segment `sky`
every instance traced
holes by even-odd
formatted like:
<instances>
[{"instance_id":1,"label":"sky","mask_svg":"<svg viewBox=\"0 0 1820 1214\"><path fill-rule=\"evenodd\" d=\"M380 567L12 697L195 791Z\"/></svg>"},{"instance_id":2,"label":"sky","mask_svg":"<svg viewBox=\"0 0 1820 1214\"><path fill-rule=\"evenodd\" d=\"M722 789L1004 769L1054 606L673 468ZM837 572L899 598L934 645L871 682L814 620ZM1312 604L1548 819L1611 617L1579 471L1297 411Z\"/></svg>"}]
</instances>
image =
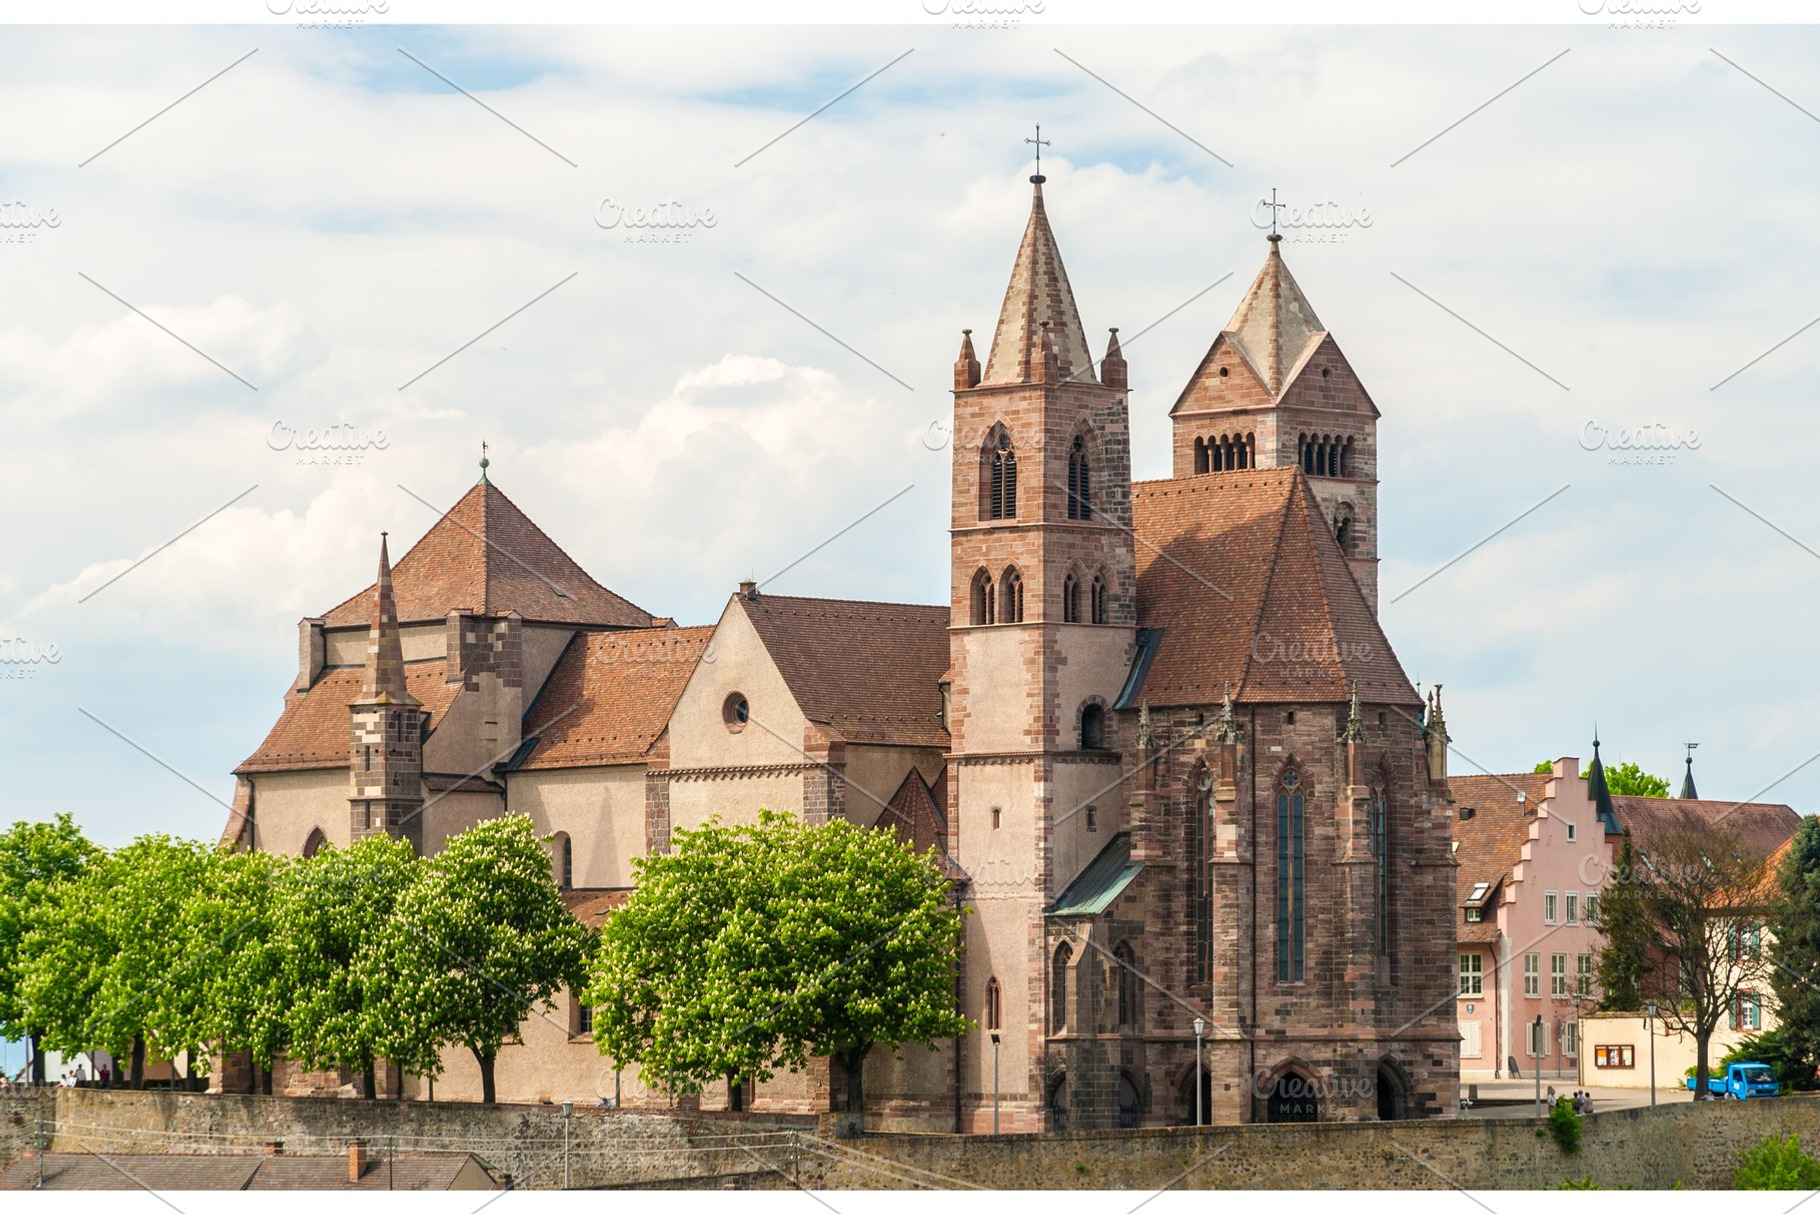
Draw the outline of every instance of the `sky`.
<instances>
[{"instance_id":1,"label":"sky","mask_svg":"<svg viewBox=\"0 0 1820 1214\"><path fill-rule=\"evenodd\" d=\"M1048 210L1094 346L1118 325L1129 361L1135 475L1168 475L1168 409L1263 261L1260 199L1285 201L1283 256L1379 406L1381 622L1411 678L1444 685L1455 771L1514 771L1591 748L1678 780L1688 740L1703 794L1820 808L1820 699L1805 635L1820 577L1813 383L1820 368L1820 140L1819 31L1769 28L1618 29L1597 24L1514 28L703 28L10 28L0 51L0 535L0 820L68 813L110 846L147 831L215 837L240 763L269 729L296 668L296 624L369 584L381 529L398 555L474 482L483 440L495 483L602 583L653 613L709 624L742 577L782 593L933 603L947 600L948 457L941 443L960 328L989 335L1029 208L1030 138L1041 122ZM1679 440L1662 450L1613 449L1642 431ZM331 430L347 450L298 450Z\"/></svg>"}]
</instances>

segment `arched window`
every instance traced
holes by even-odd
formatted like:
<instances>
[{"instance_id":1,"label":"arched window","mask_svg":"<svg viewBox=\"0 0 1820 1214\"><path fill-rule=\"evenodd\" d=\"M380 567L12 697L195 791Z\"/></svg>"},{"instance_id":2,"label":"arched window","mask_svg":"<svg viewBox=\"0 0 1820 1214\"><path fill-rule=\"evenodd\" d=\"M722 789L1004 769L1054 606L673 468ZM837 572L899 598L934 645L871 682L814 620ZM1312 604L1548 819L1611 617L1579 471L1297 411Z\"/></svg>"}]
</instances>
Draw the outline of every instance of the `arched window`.
<instances>
[{"instance_id":1,"label":"arched window","mask_svg":"<svg viewBox=\"0 0 1820 1214\"><path fill-rule=\"evenodd\" d=\"M1086 520L1092 518L1090 469L1083 436L1077 435L1073 441L1068 460L1068 501L1067 518Z\"/></svg>"},{"instance_id":2,"label":"arched window","mask_svg":"<svg viewBox=\"0 0 1820 1214\"><path fill-rule=\"evenodd\" d=\"M1193 950L1190 962L1190 983L1196 986L1210 983L1212 972L1212 874L1211 870L1212 802L1213 779L1205 764L1198 764L1189 776L1190 804L1193 808L1188 825L1187 851L1190 859L1189 888L1193 918Z\"/></svg>"},{"instance_id":3,"label":"arched window","mask_svg":"<svg viewBox=\"0 0 1820 1214\"><path fill-rule=\"evenodd\" d=\"M1197 437L1194 441L1194 473L1199 474L1209 473L1210 468L1207 443L1203 438Z\"/></svg>"},{"instance_id":4,"label":"arched window","mask_svg":"<svg viewBox=\"0 0 1820 1214\"><path fill-rule=\"evenodd\" d=\"M1001 430L998 434L995 448L988 453L987 514L988 519L1015 519L1017 515L1017 462L1008 433Z\"/></svg>"},{"instance_id":5,"label":"arched window","mask_svg":"<svg viewBox=\"0 0 1820 1214\"><path fill-rule=\"evenodd\" d=\"M999 601L999 612L1002 623L1019 623L1024 621L1024 587L1021 575L1014 565L1006 568L1002 576Z\"/></svg>"},{"instance_id":6,"label":"arched window","mask_svg":"<svg viewBox=\"0 0 1820 1214\"><path fill-rule=\"evenodd\" d=\"M1050 982L1051 1017L1051 1032L1058 1033L1064 1032L1067 1026L1068 973L1073 951L1069 943L1063 942L1057 948L1052 958Z\"/></svg>"},{"instance_id":7,"label":"arched window","mask_svg":"<svg viewBox=\"0 0 1820 1214\"><path fill-rule=\"evenodd\" d=\"M327 842L325 833L319 828L313 828L309 834L302 848L302 856L306 859L314 858Z\"/></svg>"},{"instance_id":8,"label":"arched window","mask_svg":"<svg viewBox=\"0 0 1820 1214\"><path fill-rule=\"evenodd\" d=\"M1139 1019L1138 996L1138 982L1135 956L1128 943L1121 941L1114 947L1113 956L1117 973L1117 1015L1116 1026L1121 1029L1136 1028Z\"/></svg>"},{"instance_id":9,"label":"arched window","mask_svg":"<svg viewBox=\"0 0 1820 1214\"><path fill-rule=\"evenodd\" d=\"M1314 454L1315 450L1314 445L1306 435L1301 435L1299 441L1301 462L1305 473L1312 476L1315 472Z\"/></svg>"},{"instance_id":10,"label":"arched window","mask_svg":"<svg viewBox=\"0 0 1820 1214\"><path fill-rule=\"evenodd\" d=\"M1304 794L1297 769L1288 766L1279 777L1276 801L1276 868L1275 879L1276 943L1277 947L1276 968L1278 982L1301 982L1304 976Z\"/></svg>"},{"instance_id":11,"label":"arched window","mask_svg":"<svg viewBox=\"0 0 1820 1214\"><path fill-rule=\"evenodd\" d=\"M996 977L990 977L986 985L984 1018L986 1031L997 1031L1001 1028L1002 1005L1002 993L1000 984Z\"/></svg>"},{"instance_id":12,"label":"arched window","mask_svg":"<svg viewBox=\"0 0 1820 1214\"><path fill-rule=\"evenodd\" d=\"M1349 555L1353 552L1355 539L1354 530L1354 515L1351 505L1342 502L1336 511L1334 530L1336 539L1343 552Z\"/></svg>"},{"instance_id":13,"label":"arched window","mask_svg":"<svg viewBox=\"0 0 1820 1214\"><path fill-rule=\"evenodd\" d=\"M1079 581L1071 571L1064 579L1063 590L1063 622L1081 622Z\"/></svg>"},{"instance_id":14,"label":"arched window","mask_svg":"<svg viewBox=\"0 0 1820 1214\"><path fill-rule=\"evenodd\" d=\"M1105 726L1104 709L1099 704L1089 703L1082 709L1080 719L1080 747L1085 750L1096 750L1105 748Z\"/></svg>"},{"instance_id":15,"label":"arched window","mask_svg":"<svg viewBox=\"0 0 1820 1214\"><path fill-rule=\"evenodd\" d=\"M1379 788L1371 791L1370 808L1371 853L1374 860L1375 891L1375 930L1377 953L1383 957L1390 954L1390 870L1389 853L1390 847L1388 807L1384 792Z\"/></svg>"},{"instance_id":16,"label":"arched window","mask_svg":"<svg viewBox=\"0 0 1820 1214\"><path fill-rule=\"evenodd\" d=\"M558 832L552 837L553 859L553 873L561 889L568 890L573 888L573 851L570 837L564 832Z\"/></svg>"},{"instance_id":17,"label":"arched window","mask_svg":"<svg viewBox=\"0 0 1820 1214\"><path fill-rule=\"evenodd\" d=\"M1242 451L1242 467L1248 469L1256 467L1255 456L1255 434L1246 434Z\"/></svg>"},{"instance_id":18,"label":"arched window","mask_svg":"<svg viewBox=\"0 0 1820 1214\"><path fill-rule=\"evenodd\" d=\"M971 589L971 622L975 625L989 625L996 622L996 593L992 578L988 571L982 568L974 576Z\"/></svg>"},{"instance_id":19,"label":"arched window","mask_svg":"<svg viewBox=\"0 0 1820 1214\"><path fill-rule=\"evenodd\" d=\"M1098 624L1108 623L1107 602L1107 589L1104 576L1096 574L1092 581L1090 591L1090 600L1091 622Z\"/></svg>"}]
</instances>

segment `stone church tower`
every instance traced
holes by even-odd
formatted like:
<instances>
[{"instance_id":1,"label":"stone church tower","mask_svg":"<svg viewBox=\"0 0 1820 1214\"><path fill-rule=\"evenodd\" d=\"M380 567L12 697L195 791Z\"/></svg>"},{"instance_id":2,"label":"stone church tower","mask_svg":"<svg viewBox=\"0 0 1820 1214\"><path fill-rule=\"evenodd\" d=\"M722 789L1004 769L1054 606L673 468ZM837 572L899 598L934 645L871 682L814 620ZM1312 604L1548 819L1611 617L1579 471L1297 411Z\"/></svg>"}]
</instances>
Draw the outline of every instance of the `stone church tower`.
<instances>
[{"instance_id":1,"label":"stone church tower","mask_svg":"<svg viewBox=\"0 0 1820 1214\"><path fill-rule=\"evenodd\" d=\"M355 839L384 834L409 839L417 853L422 854L423 758L423 713L420 702L407 691L402 643L386 541L383 533L373 613L368 642L364 678L359 696L348 704L350 719L350 838Z\"/></svg>"},{"instance_id":2,"label":"stone church tower","mask_svg":"<svg viewBox=\"0 0 1820 1214\"><path fill-rule=\"evenodd\" d=\"M1119 828L1119 756L1111 748L1112 708L1132 660L1136 607L1125 364L1114 331L1097 372L1046 212L1040 174L1033 177L1033 202L983 374L968 330L955 365L949 707L953 788L961 850L976 872L968 944L970 985L991 984L987 1030L1003 1033L1010 1066L1030 1068L1015 1087L1041 1091L1045 1025L1042 911ZM1005 1116L1003 1128L1038 1128L1042 1111L1032 1099ZM970 1088L991 1090L984 1055L974 1056Z\"/></svg>"},{"instance_id":3,"label":"stone church tower","mask_svg":"<svg viewBox=\"0 0 1820 1214\"><path fill-rule=\"evenodd\" d=\"M1282 260L1279 235L1271 233L1268 258L1227 327L1217 337L1173 406L1173 477L1237 470L1301 467L1373 611L1377 606L1377 408Z\"/></svg>"}]
</instances>

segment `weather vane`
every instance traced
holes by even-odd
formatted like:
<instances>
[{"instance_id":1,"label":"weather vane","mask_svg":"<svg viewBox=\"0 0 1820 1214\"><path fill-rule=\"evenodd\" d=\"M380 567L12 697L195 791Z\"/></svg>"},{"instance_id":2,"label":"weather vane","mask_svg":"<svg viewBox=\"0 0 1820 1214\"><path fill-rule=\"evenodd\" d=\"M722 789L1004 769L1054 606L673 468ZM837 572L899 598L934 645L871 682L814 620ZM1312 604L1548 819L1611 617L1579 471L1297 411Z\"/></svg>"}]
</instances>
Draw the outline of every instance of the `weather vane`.
<instances>
[{"instance_id":1,"label":"weather vane","mask_svg":"<svg viewBox=\"0 0 1820 1214\"><path fill-rule=\"evenodd\" d=\"M1036 145L1036 174L1030 179L1036 183L1042 183L1045 179L1041 170L1041 147L1047 145L1052 141L1041 140L1040 131L1040 122L1036 126L1036 138L1025 138L1025 143Z\"/></svg>"},{"instance_id":2,"label":"weather vane","mask_svg":"<svg viewBox=\"0 0 1820 1214\"><path fill-rule=\"evenodd\" d=\"M479 463L482 475L481 479L481 483L488 483L487 472L490 465L490 461L488 457L488 443L483 439L482 446L482 457Z\"/></svg>"},{"instance_id":3,"label":"weather vane","mask_svg":"<svg viewBox=\"0 0 1820 1214\"><path fill-rule=\"evenodd\" d=\"M1274 239L1278 234L1278 211L1280 207L1288 205L1277 202L1277 190L1273 186L1269 205L1272 213L1271 226L1271 235Z\"/></svg>"}]
</instances>

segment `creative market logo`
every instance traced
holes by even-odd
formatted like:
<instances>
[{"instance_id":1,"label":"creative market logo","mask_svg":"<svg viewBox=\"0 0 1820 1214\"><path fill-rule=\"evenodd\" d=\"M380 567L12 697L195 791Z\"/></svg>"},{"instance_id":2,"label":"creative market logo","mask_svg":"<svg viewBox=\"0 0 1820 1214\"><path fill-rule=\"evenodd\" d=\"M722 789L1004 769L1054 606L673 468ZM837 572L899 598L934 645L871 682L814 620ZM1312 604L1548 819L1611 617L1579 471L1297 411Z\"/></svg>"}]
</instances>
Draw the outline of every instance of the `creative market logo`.
<instances>
[{"instance_id":1,"label":"creative market logo","mask_svg":"<svg viewBox=\"0 0 1820 1214\"><path fill-rule=\"evenodd\" d=\"M267 10L274 16L294 15L300 18L298 25L303 28L352 28L363 23L365 14L386 15L389 11L390 0L265 0Z\"/></svg>"},{"instance_id":2,"label":"creative market logo","mask_svg":"<svg viewBox=\"0 0 1820 1214\"><path fill-rule=\"evenodd\" d=\"M62 658L56 643L30 641L25 638L15 636L0 639L0 681L30 679L43 667L56 665Z\"/></svg>"},{"instance_id":3,"label":"creative market logo","mask_svg":"<svg viewBox=\"0 0 1820 1214\"><path fill-rule=\"evenodd\" d=\"M921 0L922 11L930 17L952 17L952 29L1009 29L1018 27L1022 18L1046 15L1046 0Z\"/></svg>"},{"instance_id":4,"label":"creative market logo","mask_svg":"<svg viewBox=\"0 0 1820 1214\"><path fill-rule=\"evenodd\" d=\"M1280 230L1290 243L1338 243L1346 241L1353 232L1369 229L1374 221L1370 209L1362 204L1349 208L1331 200L1306 204L1285 202L1260 196L1251 210L1251 223L1259 230Z\"/></svg>"},{"instance_id":5,"label":"creative market logo","mask_svg":"<svg viewBox=\"0 0 1820 1214\"><path fill-rule=\"evenodd\" d=\"M47 229L54 230L60 226L61 219L55 208L39 208L22 201L0 202L0 244L26 244L35 243L40 232Z\"/></svg>"},{"instance_id":6,"label":"creative market logo","mask_svg":"<svg viewBox=\"0 0 1820 1214\"><path fill-rule=\"evenodd\" d=\"M1690 427L1685 430L1655 421L1634 430L1610 425L1598 419L1591 419L1581 429L1578 440L1581 448L1589 452L1604 450L1611 454L1606 463L1613 466L1666 466L1676 462L1677 452L1698 450L1701 445L1700 435Z\"/></svg>"},{"instance_id":7,"label":"creative market logo","mask_svg":"<svg viewBox=\"0 0 1820 1214\"><path fill-rule=\"evenodd\" d=\"M1605 16L1611 19L1607 28L1639 30L1672 28L1676 23L1675 18L1680 15L1698 16L1703 8L1700 0L1577 0L1579 11L1587 17Z\"/></svg>"},{"instance_id":8,"label":"creative market logo","mask_svg":"<svg viewBox=\"0 0 1820 1214\"><path fill-rule=\"evenodd\" d=\"M300 466L361 466L368 450L387 450L391 442L383 430L360 431L350 423L337 423L321 429L295 427L280 419L274 423L265 442L272 451L292 451L297 453L295 463Z\"/></svg>"},{"instance_id":9,"label":"creative market logo","mask_svg":"<svg viewBox=\"0 0 1820 1214\"><path fill-rule=\"evenodd\" d=\"M599 228L620 233L627 244L689 244L698 229L713 229L719 221L711 207L692 208L676 200L659 202L650 206L628 206L604 197L596 210L594 220Z\"/></svg>"}]
</instances>

